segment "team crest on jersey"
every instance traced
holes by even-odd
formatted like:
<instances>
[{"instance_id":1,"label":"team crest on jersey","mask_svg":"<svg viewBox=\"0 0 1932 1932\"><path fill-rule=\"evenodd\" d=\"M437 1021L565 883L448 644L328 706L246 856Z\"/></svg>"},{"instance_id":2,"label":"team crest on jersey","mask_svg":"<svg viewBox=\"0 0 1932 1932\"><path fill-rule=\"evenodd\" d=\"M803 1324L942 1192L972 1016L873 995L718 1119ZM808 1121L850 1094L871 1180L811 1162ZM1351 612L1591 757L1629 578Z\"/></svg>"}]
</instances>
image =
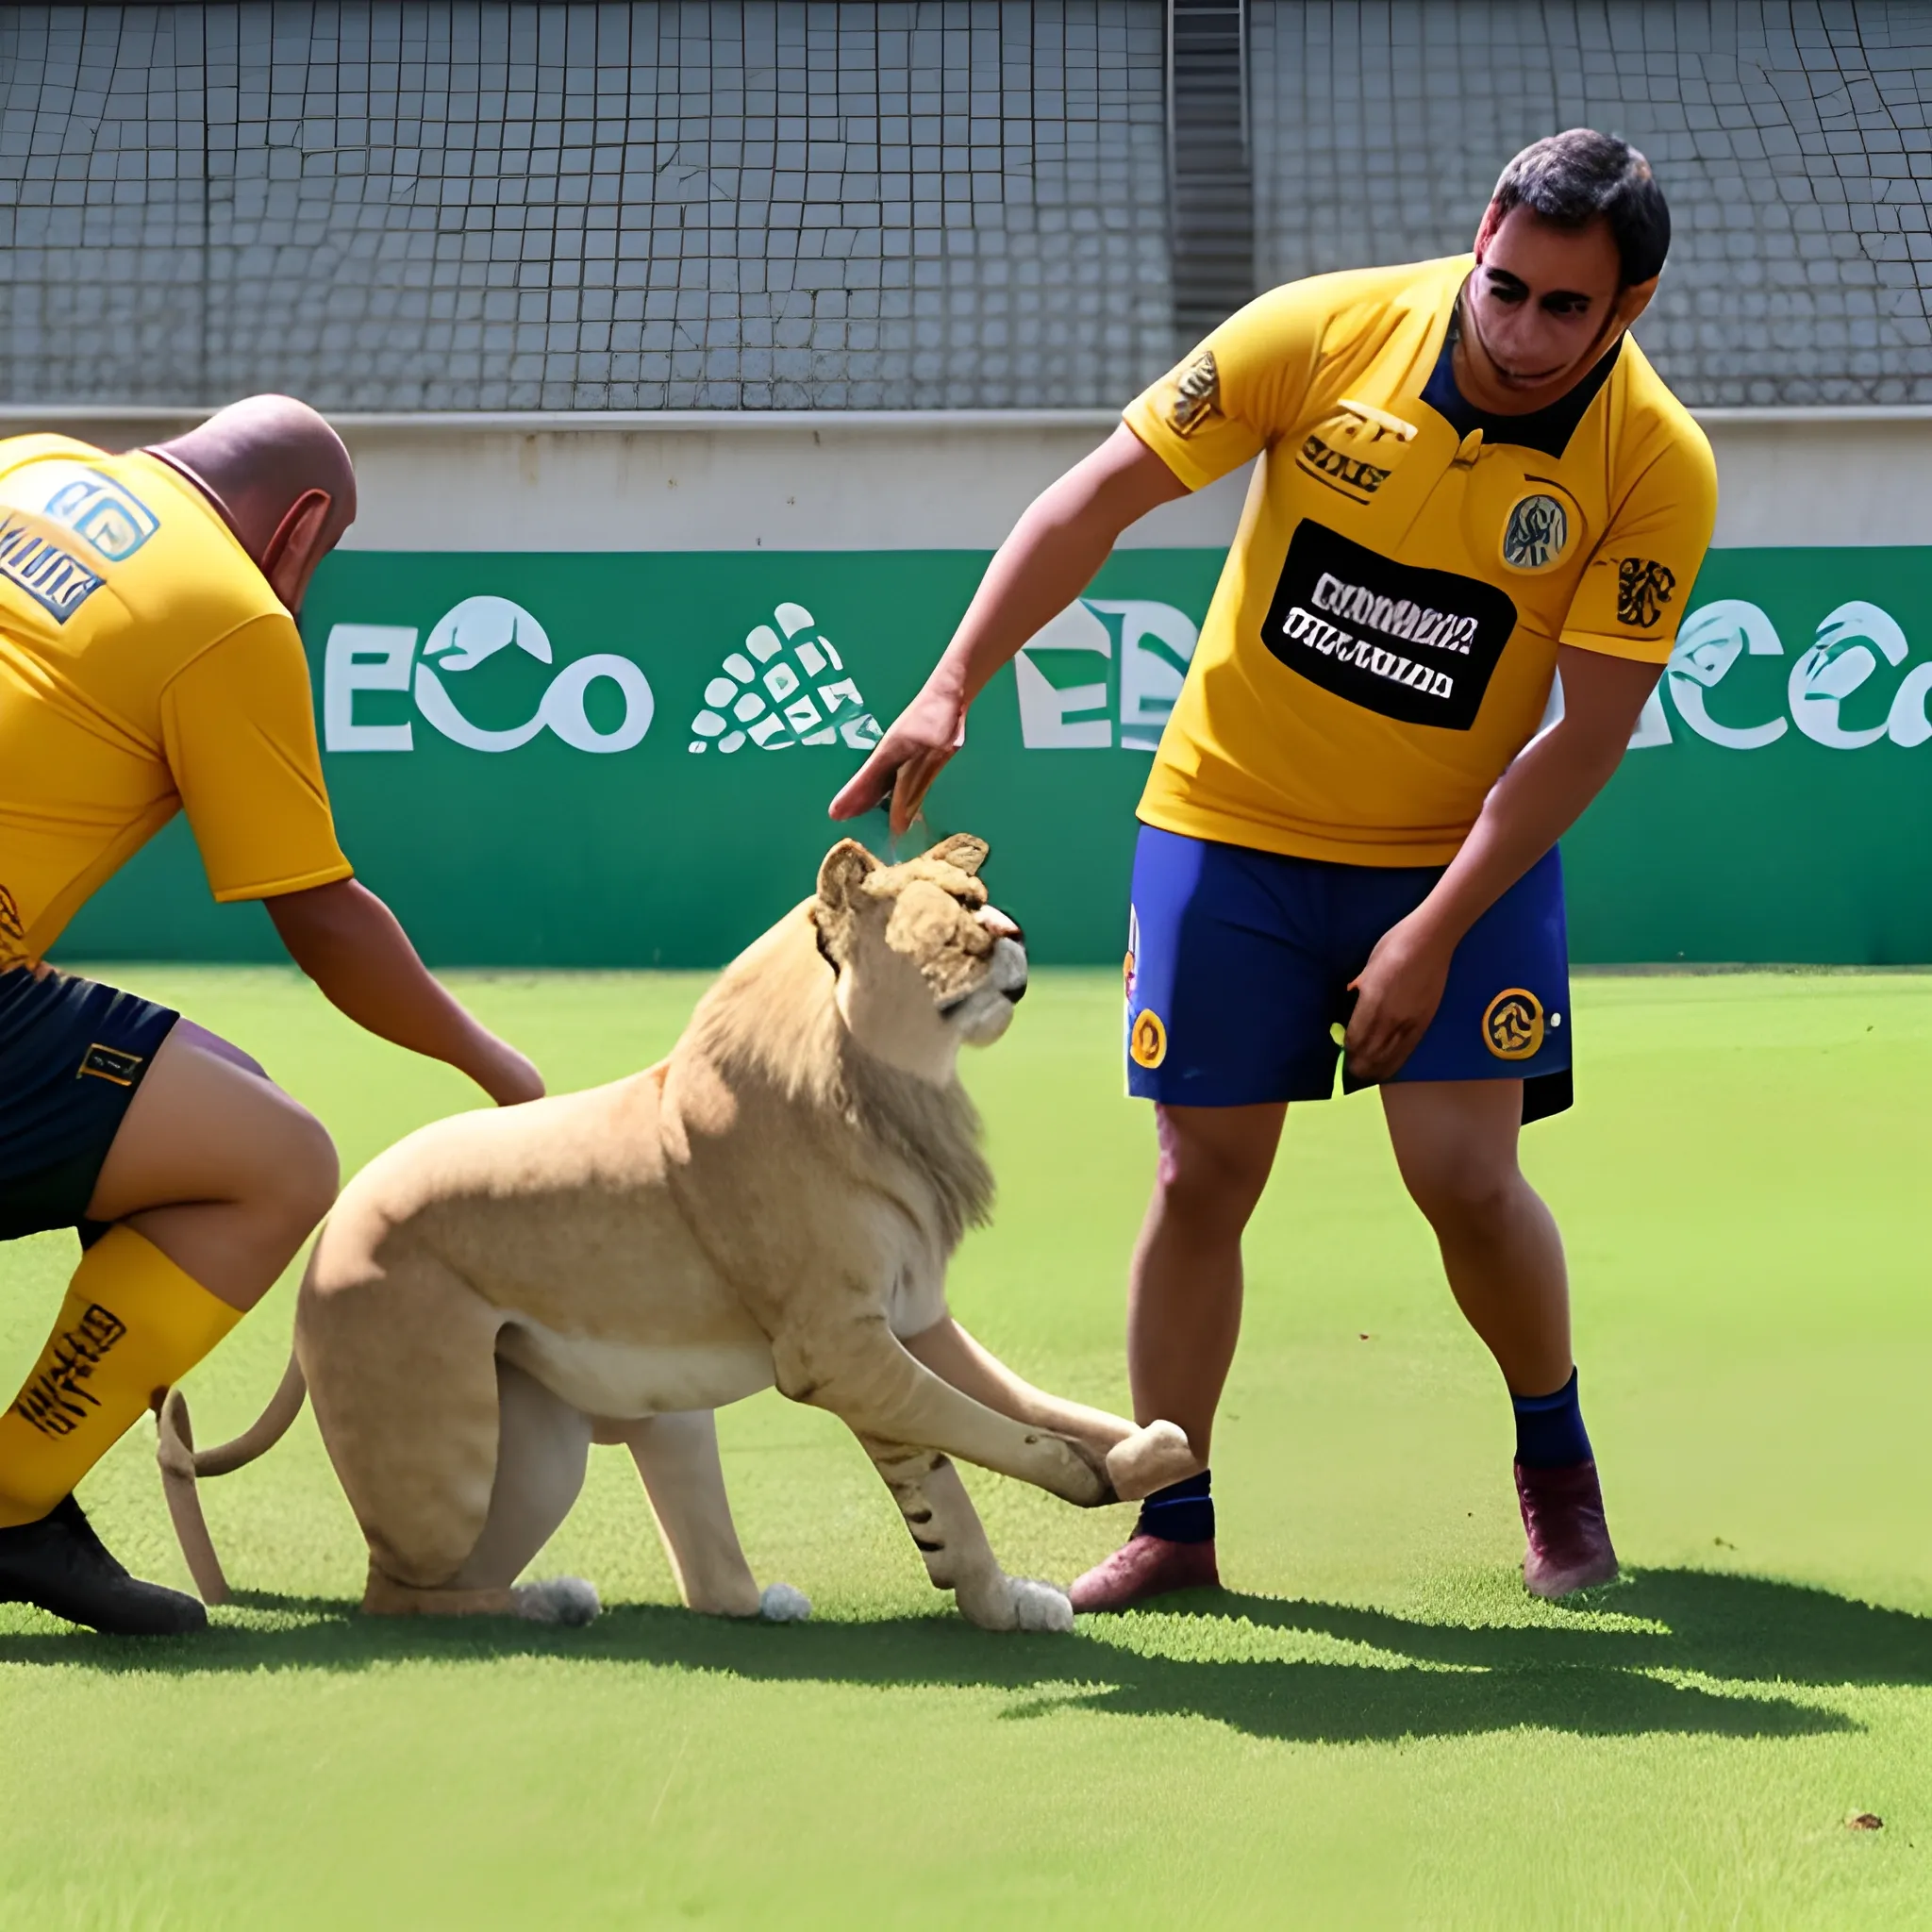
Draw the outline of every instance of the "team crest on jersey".
<instances>
[{"instance_id":1,"label":"team crest on jersey","mask_svg":"<svg viewBox=\"0 0 1932 1932\"><path fill-rule=\"evenodd\" d=\"M17 517L9 516L0 523L0 576L24 591L63 625L105 580L67 552Z\"/></svg>"},{"instance_id":2,"label":"team crest on jersey","mask_svg":"<svg viewBox=\"0 0 1932 1932\"><path fill-rule=\"evenodd\" d=\"M1519 500L1511 510L1503 540L1503 559L1510 568L1526 573L1544 571L1559 561L1570 541L1570 518L1565 507L1554 496L1539 492Z\"/></svg>"},{"instance_id":3,"label":"team crest on jersey","mask_svg":"<svg viewBox=\"0 0 1932 1932\"><path fill-rule=\"evenodd\" d=\"M1483 1014L1482 1027L1485 1043L1492 1056L1510 1062L1532 1058L1544 1042L1545 1025L1544 1008L1535 993L1524 989L1511 987L1497 994Z\"/></svg>"},{"instance_id":4,"label":"team crest on jersey","mask_svg":"<svg viewBox=\"0 0 1932 1932\"><path fill-rule=\"evenodd\" d=\"M1130 1057L1137 1065L1147 1070L1158 1069L1165 1059L1168 1043L1165 1026L1158 1014L1149 1008L1141 1011L1135 1019L1130 1029L1128 1047Z\"/></svg>"},{"instance_id":5,"label":"team crest on jersey","mask_svg":"<svg viewBox=\"0 0 1932 1932\"><path fill-rule=\"evenodd\" d=\"M1220 379L1213 350L1204 350L1176 376L1170 412L1170 425L1183 439L1192 435L1210 415L1220 415Z\"/></svg>"}]
</instances>

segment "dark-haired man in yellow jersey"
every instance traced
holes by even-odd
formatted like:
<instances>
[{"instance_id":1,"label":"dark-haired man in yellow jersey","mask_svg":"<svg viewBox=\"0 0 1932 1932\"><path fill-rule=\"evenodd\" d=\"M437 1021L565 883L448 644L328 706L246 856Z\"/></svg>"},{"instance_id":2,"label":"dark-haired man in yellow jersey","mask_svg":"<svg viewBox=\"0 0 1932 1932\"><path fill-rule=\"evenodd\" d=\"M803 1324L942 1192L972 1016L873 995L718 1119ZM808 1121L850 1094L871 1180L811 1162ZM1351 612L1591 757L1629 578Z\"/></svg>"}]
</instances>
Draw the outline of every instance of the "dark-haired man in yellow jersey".
<instances>
[{"instance_id":1,"label":"dark-haired man in yellow jersey","mask_svg":"<svg viewBox=\"0 0 1932 1932\"><path fill-rule=\"evenodd\" d=\"M338 1163L325 1131L241 1051L159 1005L45 966L44 956L76 908L175 811L185 808L218 900L263 900L289 952L337 1006L372 1032L459 1067L502 1104L539 1096L542 1083L527 1059L471 1020L427 973L386 907L356 882L337 842L320 766L305 654L292 619L315 567L355 517L349 455L323 418L288 397L257 397L152 450L112 456L58 435L0 440L0 1240L75 1225L85 1250L47 1343L0 1422L0 1596L121 1635L199 1629L206 1615L194 1598L133 1579L98 1541L72 1495L76 1483L158 1393L194 1364L269 1288L334 1200Z\"/></svg>"},{"instance_id":2,"label":"dark-haired man in yellow jersey","mask_svg":"<svg viewBox=\"0 0 1932 1932\"><path fill-rule=\"evenodd\" d=\"M1109 1609L1218 1577L1207 1466L1213 1417L1240 1327L1241 1232L1271 1170L1288 1105L1331 1092L1340 1040L1346 1085L1378 1084L1401 1174L1434 1230L1456 1299L1499 1364L1513 1401L1527 1588L1556 1597L1616 1575L1594 1460L1578 1405L1562 1243L1516 1163L1519 1125L1569 1104L1571 1036L1558 839L1609 777L1666 658L1713 525L1716 478L1707 442L1625 333L1654 293L1669 242L1668 212L1645 158L1622 141L1579 128L1526 148L1502 175L1469 257L1318 277L1274 290L1235 316L1129 408L1113 439L1035 502L996 557L940 666L833 807L835 817L869 808L891 783L898 825L963 739L966 708L994 672L1085 585L1126 524L1258 457L1245 511L1143 798L1128 933L1128 1089L1155 1101L1160 1159L1130 1286L1129 1368L1138 1417L1184 1426L1203 1470L1147 1501L1131 1542L1073 1587L1076 1609ZM1558 673L1563 715L1538 735Z\"/></svg>"}]
</instances>

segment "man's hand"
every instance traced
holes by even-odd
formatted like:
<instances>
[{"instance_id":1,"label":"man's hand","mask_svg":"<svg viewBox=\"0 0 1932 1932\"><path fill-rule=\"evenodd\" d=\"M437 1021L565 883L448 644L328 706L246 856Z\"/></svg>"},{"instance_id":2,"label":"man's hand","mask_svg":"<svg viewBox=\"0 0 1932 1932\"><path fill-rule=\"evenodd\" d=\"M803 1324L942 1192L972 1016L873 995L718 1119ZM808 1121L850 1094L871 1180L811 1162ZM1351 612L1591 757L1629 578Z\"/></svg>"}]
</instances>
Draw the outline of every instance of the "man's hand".
<instances>
[{"instance_id":1,"label":"man's hand","mask_svg":"<svg viewBox=\"0 0 1932 1932\"><path fill-rule=\"evenodd\" d=\"M475 1061L464 1070L497 1105L507 1107L545 1097L545 1084L536 1065L508 1042L478 1026L479 1043Z\"/></svg>"},{"instance_id":2,"label":"man's hand","mask_svg":"<svg viewBox=\"0 0 1932 1932\"><path fill-rule=\"evenodd\" d=\"M891 831L895 838L908 830L933 780L964 742L966 710L994 674L1089 584L1122 531L1147 511L1186 493L1186 485L1123 424L1104 444L1034 500L991 561L971 605L930 678L828 808L833 820L851 819L875 807L891 787Z\"/></svg>"},{"instance_id":3,"label":"man's hand","mask_svg":"<svg viewBox=\"0 0 1932 1932\"><path fill-rule=\"evenodd\" d=\"M545 1090L539 1072L525 1057L475 1020L426 970L397 921L381 900L352 878L268 899L265 907L292 959L336 1007L362 1028L414 1052L444 1061L469 1076L501 1106L541 1097Z\"/></svg>"},{"instance_id":4,"label":"man's hand","mask_svg":"<svg viewBox=\"0 0 1932 1932\"><path fill-rule=\"evenodd\" d=\"M1392 1078L1414 1049L1439 1007L1455 948L1479 916L1554 845L1615 771L1661 667L1565 645L1557 653L1565 704L1561 719L1528 744L1492 787L1470 836L1421 907L1383 935L1353 986L1358 998L1345 1036L1349 1071L1358 1080L1373 1082Z\"/></svg>"},{"instance_id":5,"label":"man's hand","mask_svg":"<svg viewBox=\"0 0 1932 1932\"><path fill-rule=\"evenodd\" d=\"M1384 933L1351 989L1358 996L1344 1037L1346 1066L1351 1076L1362 1082L1383 1082L1397 1074L1433 1020L1442 995L1455 946L1441 943L1413 914Z\"/></svg>"},{"instance_id":6,"label":"man's hand","mask_svg":"<svg viewBox=\"0 0 1932 1932\"><path fill-rule=\"evenodd\" d=\"M963 692L936 675L901 713L854 777L838 792L829 808L833 820L848 820L873 808L891 791L890 824L892 837L902 836L910 826L934 778L964 742L967 704Z\"/></svg>"}]
</instances>

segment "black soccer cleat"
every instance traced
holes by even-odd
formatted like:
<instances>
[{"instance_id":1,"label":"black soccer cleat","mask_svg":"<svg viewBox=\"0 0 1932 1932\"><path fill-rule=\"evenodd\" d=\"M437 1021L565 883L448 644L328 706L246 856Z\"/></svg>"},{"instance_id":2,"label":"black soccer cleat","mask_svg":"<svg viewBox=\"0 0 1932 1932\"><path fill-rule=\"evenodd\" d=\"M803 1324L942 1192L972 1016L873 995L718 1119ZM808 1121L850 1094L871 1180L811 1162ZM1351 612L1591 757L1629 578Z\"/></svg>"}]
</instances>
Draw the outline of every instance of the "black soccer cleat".
<instances>
[{"instance_id":1,"label":"black soccer cleat","mask_svg":"<svg viewBox=\"0 0 1932 1932\"><path fill-rule=\"evenodd\" d=\"M103 1545L71 1493L47 1517L25 1524L0 1529L0 1602L24 1602L105 1634L123 1636L168 1636L201 1631L208 1625L205 1607L192 1595L135 1579Z\"/></svg>"}]
</instances>

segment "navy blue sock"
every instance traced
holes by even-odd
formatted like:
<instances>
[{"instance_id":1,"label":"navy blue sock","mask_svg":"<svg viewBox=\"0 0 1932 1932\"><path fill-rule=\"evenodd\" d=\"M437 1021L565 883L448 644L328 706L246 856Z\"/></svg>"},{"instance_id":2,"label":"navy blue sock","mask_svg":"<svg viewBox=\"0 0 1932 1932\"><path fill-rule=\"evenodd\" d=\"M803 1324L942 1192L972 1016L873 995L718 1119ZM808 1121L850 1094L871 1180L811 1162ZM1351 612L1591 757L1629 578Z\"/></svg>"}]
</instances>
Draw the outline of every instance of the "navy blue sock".
<instances>
[{"instance_id":1,"label":"navy blue sock","mask_svg":"<svg viewBox=\"0 0 1932 1932\"><path fill-rule=\"evenodd\" d=\"M1580 1412L1577 1373L1574 1370L1568 1381L1555 1393L1534 1397L1511 1396L1517 1433L1516 1460L1527 1467L1551 1467L1568 1465L1591 1459L1592 1452Z\"/></svg>"},{"instance_id":2,"label":"navy blue sock","mask_svg":"<svg viewBox=\"0 0 1932 1932\"><path fill-rule=\"evenodd\" d=\"M1215 1513L1210 1492L1211 1474L1205 1470L1198 1474L1157 1491L1143 1500L1134 1534L1147 1535L1180 1543L1197 1543L1215 1540Z\"/></svg>"}]
</instances>

